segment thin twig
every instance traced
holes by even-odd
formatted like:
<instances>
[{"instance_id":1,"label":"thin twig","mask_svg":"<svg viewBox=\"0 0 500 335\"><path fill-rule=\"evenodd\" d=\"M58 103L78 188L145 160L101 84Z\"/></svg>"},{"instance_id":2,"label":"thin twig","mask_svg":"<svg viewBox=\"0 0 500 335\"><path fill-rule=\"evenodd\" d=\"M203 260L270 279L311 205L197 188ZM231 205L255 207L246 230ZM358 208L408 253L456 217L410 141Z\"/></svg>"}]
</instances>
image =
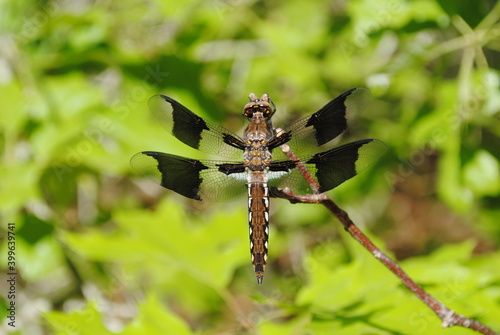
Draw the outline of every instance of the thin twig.
<instances>
[{"instance_id":1,"label":"thin twig","mask_svg":"<svg viewBox=\"0 0 500 335\"><path fill-rule=\"evenodd\" d=\"M286 144L281 146L282 151L286 153L289 159L295 162L297 167L316 194L308 195L298 195L287 189L279 190L279 194L293 203L321 203L335 215L340 221L348 232L359 242L376 258L381 262L399 278L405 286L427 305L431 308L434 313L442 320L441 326L444 328L457 325L472 329L480 333L491 335L498 335L496 332L479 322L456 313L442 304L424 290L403 271L400 266L377 247L371 241L352 221L346 212L340 208L324 193L318 194L320 187L318 183L312 176L303 162L299 160L295 154L290 149Z\"/></svg>"}]
</instances>

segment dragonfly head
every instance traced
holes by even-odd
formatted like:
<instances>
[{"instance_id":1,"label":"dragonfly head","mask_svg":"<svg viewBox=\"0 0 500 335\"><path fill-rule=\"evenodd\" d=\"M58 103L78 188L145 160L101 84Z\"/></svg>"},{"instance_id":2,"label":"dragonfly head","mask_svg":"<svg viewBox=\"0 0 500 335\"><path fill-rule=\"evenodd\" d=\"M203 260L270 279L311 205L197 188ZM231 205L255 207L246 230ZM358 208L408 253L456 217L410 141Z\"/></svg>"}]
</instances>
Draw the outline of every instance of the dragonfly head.
<instances>
[{"instance_id":1,"label":"dragonfly head","mask_svg":"<svg viewBox=\"0 0 500 335\"><path fill-rule=\"evenodd\" d=\"M272 117L276 110L274 103L267 93L264 93L259 100L254 93L250 93L249 98L250 102L245 105L243 115L249 119L253 117L254 113L258 112L262 114L265 119L268 119Z\"/></svg>"}]
</instances>

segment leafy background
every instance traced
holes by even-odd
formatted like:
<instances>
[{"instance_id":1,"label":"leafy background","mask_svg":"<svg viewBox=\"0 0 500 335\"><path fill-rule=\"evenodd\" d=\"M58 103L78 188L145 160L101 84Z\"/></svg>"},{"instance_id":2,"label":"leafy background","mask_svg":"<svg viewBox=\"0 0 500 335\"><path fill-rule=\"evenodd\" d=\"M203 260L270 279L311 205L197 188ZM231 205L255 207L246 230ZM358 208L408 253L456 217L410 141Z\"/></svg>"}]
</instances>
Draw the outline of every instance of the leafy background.
<instances>
[{"instance_id":1,"label":"leafy background","mask_svg":"<svg viewBox=\"0 0 500 335\"><path fill-rule=\"evenodd\" d=\"M210 0L206 1L50 1L0 1L0 112L1 174L0 192L2 237L6 236L7 222L16 222L17 262L17 328L8 327L5 319L7 283L1 280L2 332L18 334L251 334L472 334L468 329L441 330L440 320L348 235L320 205L292 205L280 199L272 202L270 261L263 285L257 287L250 262L245 203L198 203L183 198L137 177L128 164L131 155L146 149L204 158L171 137L147 115L147 98L158 93L171 95L202 116L240 132L246 121L239 115L249 92L269 92L278 106L276 125L313 112L341 92L356 86L370 87L375 99L351 133L354 138L376 137L388 144L389 152L368 171L330 192L335 200L378 245L400 261L403 268L441 302L500 331L500 176L499 62L500 6L496 1L399 0L303 1ZM6 238L2 238L0 267L6 272Z\"/></svg>"}]
</instances>

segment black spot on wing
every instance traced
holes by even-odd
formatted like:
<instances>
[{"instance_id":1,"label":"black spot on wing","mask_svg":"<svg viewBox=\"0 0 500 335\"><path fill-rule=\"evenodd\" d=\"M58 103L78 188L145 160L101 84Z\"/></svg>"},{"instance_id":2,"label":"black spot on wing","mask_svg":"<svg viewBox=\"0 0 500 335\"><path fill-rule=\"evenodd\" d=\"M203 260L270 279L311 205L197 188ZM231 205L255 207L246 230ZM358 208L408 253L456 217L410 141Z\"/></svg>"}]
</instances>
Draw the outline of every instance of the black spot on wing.
<instances>
[{"instance_id":1,"label":"black spot on wing","mask_svg":"<svg viewBox=\"0 0 500 335\"><path fill-rule=\"evenodd\" d=\"M371 95L369 90L365 88L353 88L343 93L328 103L315 113L309 116L300 119L283 128L285 131L291 133L291 138L287 143L293 152L297 155L301 155L318 151L318 147L323 145L336 138L356 121L371 99ZM287 157L278 151L274 153L276 159L284 159Z\"/></svg>"},{"instance_id":2,"label":"black spot on wing","mask_svg":"<svg viewBox=\"0 0 500 335\"><path fill-rule=\"evenodd\" d=\"M152 114L155 118L165 129L182 142L191 147L204 152L233 159L238 159L242 157L242 150L244 150L244 145L243 141L240 137L224 127L203 118L197 115L175 100L167 96L161 95L156 95L151 97L148 103Z\"/></svg>"},{"instance_id":3,"label":"black spot on wing","mask_svg":"<svg viewBox=\"0 0 500 335\"><path fill-rule=\"evenodd\" d=\"M328 142L340 134L347 129L346 108L345 102L348 96L358 88L353 88L341 94L327 104L318 111L311 115L305 127L315 127L315 137L318 145L322 145Z\"/></svg>"},{"instance_id":4,"label":"black spot on wing","mask_svg":"<svg viewBox=\"0 0 500 335\"><path fill-rule=\"evenodd\" d=\"M149 151L145 151L137 154L132 157L130 163L135 170L145 177L162 186L191 199L206 201L232 201L246 195L246 188L247 176L242 162L230 161L206 160L197 160L165 153Z\"/></svg>"},{"instance_id":5,"label":"black spot on wing","mask_svg":"<svg viewBox=\"0 0 500 335\"><path fill-rule=\"evenodd\" d=\"M245 172L245 167L243 163L235 164L230 164L226 163L224 164L218 164L218 171L228 175L236 173L241 173Z\"/></svg>"},{"instance_id":6,"label":"black spot on wing","mask_svg":"<svg viewBox=\"0 0 500 335\"><path fill-rule=\"evenodd\" d=\"M296 167L296 163L290 160L283 160L281 161L272 162L269 166L269 171L272 172L289 172Z\"/></svg>"},{"instance_id":7,"label":"black spot on wing","mask_svg":"<svg viewBox=\"0 0 500 335\"><path fill-rule=\"evenodd\" d=\"M373 139L365 139L346 144L332 149L315 154L298 156L298 160L304 164L309 172L320 185L320 190L323 192L330 190L338 186L347 180L359 174L381 156L386 150L386 145L381 141ZM276 188L283 188L287 187L294 192L298 194L311 194L313 191L300 171L296 167L296 163L290 160L280 160L272 162L268 173L270 192L271 196L276 197L283 197L280 195L274 195L272 190Z\"/></svg>"},{"instance_id":8,"label":"black spot on wing","mask_svg":"<svg viewBox=\"0 0 500 335\"><path fill-rule=\"evenodd\" d=\"M314 166L315 176L321 187L321 191L324 192L333 189L347 180L357 175L365 169L385 152L386 148L385 144L380 141L372 139L365 139L349 143L314 155L304 163Z\"/></svg>"},{"instance_id":9,"label":"black spot on wing","mask_svg":"<svg viewBox=\"0 0 500 335\"><path fill-rule=\"evenodd\" d=\"M178 193L186 197L197 200L201 200L199 192L201 184L203 180L200 176L200 172L209 168L201 162L197 160L162 153L145 151L134 156L131 161L131 165L140 173L158 183L162 186Z\"/></svg>"},{"instance_id":10,"label":"black spot on wing","mask_svg":"<svg viewBox=\"0 0 500 335\"><path fill-rule=\"evenodd\" d=\"M292 137L292 132L290 131L286 132L284 132L278 136L273 137L269 142L268 145L269 149L271 150L288 142Z\"/></svg>"},{"instance_id":11,"label":"black spot on wing","mask_svg":"<svg viewBox=\"0 0 500 335\"><path fill-rule=\"evenodd\" d=\"M163 95L159 96L169 103L170 103L173 109L172 113L173 123L172 134L186 144L199 150L202 137L201 135L204 130L208 131L209 128L203 118L200 117L193 113L188 109L173 99Z\"/></svg>"},{"instance_id":12,"label":"black spot on wing","mask_svg":"<svg viewBox=\"0 0 500 335\"><path fill-rule=\"evenodd\" d=\"M231 146L241 150L245 150L245 148L246 148L244 143L241 139L237 138L234 136L233 135L224 133L222 137L223 142Z\"/></svg>"}]
</instances>

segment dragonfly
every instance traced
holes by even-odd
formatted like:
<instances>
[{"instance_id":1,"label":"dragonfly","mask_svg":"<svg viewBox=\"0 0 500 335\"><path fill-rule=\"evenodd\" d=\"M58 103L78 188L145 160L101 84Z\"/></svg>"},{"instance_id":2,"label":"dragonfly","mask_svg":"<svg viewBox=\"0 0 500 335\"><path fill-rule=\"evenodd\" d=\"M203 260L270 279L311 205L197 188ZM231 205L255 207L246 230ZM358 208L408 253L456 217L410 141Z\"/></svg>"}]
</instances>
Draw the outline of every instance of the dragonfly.
<instances>
[{"instance_id":1,"label":"dragonfly","mask_svg":"<svg viewBox=\"0 0 500 335\"><path fill-rule=\"evenodd\" d=\"M357 118L371 96L367 88L352 88L329 102L316 112L280 128L275 128L271 120L276 111L276 106L267 93L258 98L253 92L249 96L249 102L243 107L243 116L249 120L242 137L224 127L199 116L177 101L165 95L154 95L148 102L149 108L155 119L171 134L185 144L200 151L222 157L227 160L205 160L189 158L161 152L145 151L138 153L131 158L131 166L140 174L156 183L185 197L201 201L230 201L246 194L248 198L248 216L251 259L258 285L262 283L268 259L269 220L270 197L283 197L280 191L286 188L297 194L310 194L314 192L297 167L297 161L288 157L279 147L287 145L305 166L320 186L320 192L329 191L363 171L385 152L386 146L382 141L375 139L361 139L318 152L322 148L345 131Z\"/></svg>"}]
</instances>

